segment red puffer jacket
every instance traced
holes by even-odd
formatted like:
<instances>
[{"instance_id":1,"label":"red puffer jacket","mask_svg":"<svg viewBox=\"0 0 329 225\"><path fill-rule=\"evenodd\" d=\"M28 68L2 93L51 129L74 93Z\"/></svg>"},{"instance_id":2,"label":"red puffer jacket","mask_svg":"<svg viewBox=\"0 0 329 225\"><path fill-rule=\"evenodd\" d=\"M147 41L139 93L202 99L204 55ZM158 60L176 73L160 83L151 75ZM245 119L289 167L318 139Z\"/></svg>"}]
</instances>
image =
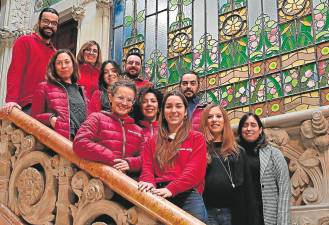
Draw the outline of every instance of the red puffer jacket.
<instances>
[{"instance_id":1,"label":"red puffer jacket","mask_svg":"<svg viewBox=\"0 0 329 225\"><path fill-rule=\"evenodd\" d=\"M178 152L174 159L173 164L175 166L168 166L163 169L160 169L155 159L156 143L156 137L154 137L145 144L145 149L142 155L143 160L142 171L140 178L141 181L152 183L155 187L158 182L170 182L166 187L174 196L180 193L196 188L200 194L202 193L204 188L204 179L206 171L207 162L206 157L206 143L202 133L195 131L190 131L190 132L187 138L178 149Z\"/></svg>"},{"instance_id":2,"label":"red puffer jacket","mask_svg":"<svg viewBox=\"0 0 329 225\"><path fill-rule=\"evenodd\" d=\"M68 94L64 86L61 83L55 84L48 82L39 83L33 96L31 112L31 115L36 119L48 126L50 126L50 118L56 115L57 119L54 130L63 136L70 140L70 120L69 101ZM80 92L85 100L87 107L88 103L88 99L86 98L86 94L83 88L79 86Z\"/></svg>"},{"instance_id":3,"label":"red puffer jacket","mask_svg":"<svg viewBox=\"0 0 329 225\"><path fill-rule=\"evenodd\" d=\"M193 110L192 119L192 129L198 131L199 131L200 124L201 120L201 116L203 111L204 106L202 105L198 105L194 111Z\"/></svg>"},{"instance_id":4,"label":"red puffer jacket","mask_svg":"<svg viewBox=\"0 0 329 225\"><path fill-rule=\"evenodd\" d=\"M147 121L142 121L144 120L140 121L139 122L139 123L141 126L143 130L143 132L145 139L146 140L158 135L158 121L151 122L151 123Z\"/></svg>"},{"instance_id":5,"label":"red puffer jacket","mask_svg":"<svg viewBox=\"0 0 329 225\"><path fill-rule=\"evenodd\" d=\"M79 84L85 87L88 99L91 99L92 95L94 91L98 90L98 79L100 70L97 68L89 64L85 63L86 64L81 64L79 65L80 77L78 84Z\"/></svg>"},{"instance_id":6,"label":"red puffer jacket","mask_svg":"<svg viewBox=\"0 0 329 225\"><path fill-rule=\"evenodd\" d=\"M88 109L88 115L94 112L100 112L102 107L101 104L102 104L101 101L102 91L100 90L96 90L92 95Z\"/></svg>"},{"instance_id":7,"label":"red puffer jacket","mask_svg":"<svg viewBox=\"0 0 329 225\"><path fill-rule=\"evenodd\" d=\"M141 159L140 154L144 147L144 139L142 130L139 126L135 124L133 119L128 116L124 118L120 118L110 112L103 111L90 114L85 122L81 126L75 137L73 144L73 151L80 157L89 160L101 162L111 166L114 165L113 159L123 159L127 161L130 168L130 172L135 172L141 170Z\"/></svg>"}]
</instances>

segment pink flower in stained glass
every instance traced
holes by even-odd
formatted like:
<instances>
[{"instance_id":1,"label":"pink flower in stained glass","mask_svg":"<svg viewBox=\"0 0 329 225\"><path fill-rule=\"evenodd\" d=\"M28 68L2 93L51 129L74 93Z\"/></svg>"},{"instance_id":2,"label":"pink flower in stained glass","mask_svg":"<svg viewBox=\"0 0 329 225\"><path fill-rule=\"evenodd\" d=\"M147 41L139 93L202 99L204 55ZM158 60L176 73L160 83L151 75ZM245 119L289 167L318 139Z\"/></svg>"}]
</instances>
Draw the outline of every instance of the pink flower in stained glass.
<instances>
[{"instance_id":1,"label":"pink flower in stained glass","mask_svg":"<svg viewBox=\"0 0 329 225\"><path fill-rule=\"evenodd\" d=\"M325 74L325 71L326 65L325 61L322 61L318 63L319 74L321 75Z\"/></svg>"},{"instance_id":2,"label":"pink flower in stained glass","mask_svg":"<svg viewBox=\"0 0 329 225\"><path fill-rule=\"evenodd\" d=\"M242 96L240 99L240 100L241 103L245 103L247 101L247 97L246 96Z\"/></svg>"},{"instance_id":3,"label":"pink flower in stained glass","mask_svg":"<svg viewBox=\"0 0 329 225\"><path fill-rule=\"evenodd\" d=\"M313 80L309 80L307 84L308 87L311 88L315 86L315 81Z\"/></svg>"},{"instance_id":4,"label":"pink flower in stained glass","mask_svg":"<svg viewBox=\"0 0 329 225\"><path fill-rule=\"evenodd\" d=\"M260 97L264 96L264 90L259 90L258 93L259 98Z\"/></svg>"},{"instance_id":5,"label":"pink flower in stained glass","mask_svg":"<svg viewBox=\"0 0 329 225\"><path fill-rule=\"evenodd\" d=\"M277 93L277 91L273 86L270 90L270 94L272 94L273 95Z\"/></svg>"},{"instance_id":6,"label":"pink flower in stained glass","mask_svg":"<svg viewBox=\"0 0 329 225\"><path fill-rule=\"evenodd\" d=\"M233 88L229 88L227 91L228 94L233 94L234 92Z\"/></svg>"},{"instance_id":7,"label":"pink flower in stained glass","mask_svg":"<svg viewBox=\"0 0 329 225\"><path fill-rule=\"evenodd\" d=\"M160 75L163 76L166 74L167 68L167 67L166 63L162 63L160 70Z\"/></svg>"},{"instance_id":8,"label":"pink flower in stained glass","mask_svg":"<svg viewBox=\"0 0 329 225\"><path fill-rule=\"evenodd\" d=\"M291 75L292 78L297 79L298 78L298 74L297 71L294 71Z\"/></svg>"},{"instance_id":9,"label":"pink flower in stained glass","mask_svg":"<svg viewBox=\"0 0 329 225\"><path fill-rule=\"evenodd\" d=\"M321 20L322 21L318 21L316 22L316 26L319 30L320 29L325 25L325 21Z\"/></svg>"},{"instance_id":10,"label":"pink flower in stained glass","mask_svg":"<svg viewBox=\"0 0 329 225\"><path fill-rule=\"evenodd\" d=\"M312 70L307 70L305 73L305 77L309 78L309 76L310 78L313 74Z\"/></svg>"},{"instance_id":11,"label":"pink flower in stained glass","mask_svg":"<svg viewBox=\"0 0 329 225\"><path fill-rule=\"evenodd\" d=\"M249 36L249 41L253 42L254 41L258 38L257 37L254 33L253 35Z\"/></svg>"},{"instance_id":12,"label":"pink flower in stained glass","mask_svg":"<svg viewBox=\"0 0 329 225\"><path fill-rule=\"evenodd\" d=\"M292 86L290 85L286 85L285 88L285 90L287 93L292 91Z\"/></svg>"},{"instance_id":13,"label":"pink flower in stained glass","mask_svg":"<svg viewBox=\"0 0 329 225\"><path fill-rule=\"evenodd\" d=\"M226 107L228 105L228 101L226 100L222 100L221 102L221 106L224 107Z\"/></svg>"},{"instance_id":14,"label":"pink flower in stained glass","mask_svg":"<svg viewBox=\"0 0 329 225\"><path fill-rule=\"evenodd\" d=\"M314 15L314 19L318 21L323 19L324 16L320 13L318 13Z\"/></svg>"}]
</instances>

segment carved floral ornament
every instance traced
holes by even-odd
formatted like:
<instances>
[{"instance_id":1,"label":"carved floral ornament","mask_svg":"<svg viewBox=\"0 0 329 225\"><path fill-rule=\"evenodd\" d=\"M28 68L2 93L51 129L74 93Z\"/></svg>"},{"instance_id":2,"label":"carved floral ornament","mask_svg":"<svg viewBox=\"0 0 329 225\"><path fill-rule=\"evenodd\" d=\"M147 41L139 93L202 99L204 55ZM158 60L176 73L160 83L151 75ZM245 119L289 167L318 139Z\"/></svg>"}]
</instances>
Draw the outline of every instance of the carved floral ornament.
<instances>
[{"instance_id":1,"label":"carved floral ornament","mask_svg":"<svg viewBox=\"0 0 329 225\"><path fill-rule=\"evenodd\" d=\"M328 189L328 176L325 176L329 169L329 163L325 160L328 156L329 138L328 120L323 116L321 112L314 112L311 120L307 120L302 123L300 127L290 128L289 133L285 130L277 128L267 129L265 131L270 142L281 150L287 160L290 172L291 172L292 196L292 205L314 205L323 203L327 201L329 197L326 190Z\"/></svg>"}]
</instances>

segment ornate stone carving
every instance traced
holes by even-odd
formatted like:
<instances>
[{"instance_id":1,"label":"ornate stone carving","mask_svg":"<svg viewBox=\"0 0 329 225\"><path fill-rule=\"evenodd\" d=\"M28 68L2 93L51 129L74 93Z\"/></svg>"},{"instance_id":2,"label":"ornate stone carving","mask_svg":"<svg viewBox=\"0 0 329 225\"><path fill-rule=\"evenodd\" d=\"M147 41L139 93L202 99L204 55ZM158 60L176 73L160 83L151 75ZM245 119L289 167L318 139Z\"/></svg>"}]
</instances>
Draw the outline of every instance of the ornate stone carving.
<instances>
[{"instance_id":1,"label":"ornate stone carving","mask_svg":"<svg viewBox=\"0 0 329 225\"><path fill-rule=\"evenodd\" d=\"M302 122L300 127L289 128L289 130L275 129L266 129L265 131L269 140L283 152L288 161L289 169L292 174L291 179L293 196L292 201L293 205L314 205L322 202L326 202L329 198L327 191L328 187L328 176L326 171L328 171L329 163L325 160L328 156L329 139L328 130L328 122L324 117L321 112L316 112L312 114L312 119Z\"/></svg>"},{"instance_id":2,"label":"ornate stone carving","mask_svg":"<svg viewBox=\"0 0 329 225\"><path fill-rule=\"evenodd\" d=\"M16 180L16 186L18 193L18 201L20 202L24 202L27 206L31 206L41 200L42 194L44 190L44 181L43 176L39 171L32 167L23 170Z\"/></svg>"},{"instance_id":3,"label":"ornate stone carving","mask_svg":"<svg viewBox=\"0 0 329 225\"><path fill-rule=\"evenodd\" d=\"M104 199L111 199L114 193L110 189L105 187L101 181L97 179L90 179L89 181L89 177L84 171L78 171L73 177L71 183L72 188L74 192L78 198L78 202L71 206L72 215L74 219L74 224L78 225L82 225L88 222L89 223L93 221L98 217L102 215L106 215L114 220L116 224L127 224L127 214L123 207L116 203Z\"/></svg>"},{"instance_id":4,"label":"ornate stone carving","mask_svg":"<svg viewBox=\"0 0 329 225\"><path fill-rule=\"evenodd\" d=\"M56 196L56 187L55 189L56 180L53 174L50 157L45 153L37 151L34 151L27 153L17 159L12 172L9 183L9 207L16 215L20 215L28 222L32 224L48 224L55 219L53 212L55 208Z\"/></svg>"},{"instance_id":5,"label":"ornate stone carving","mask_svg":"<svg viewBox=\"0 0 329 225\"><path fill-rule=\"evenodd\" d=\"M32 3L31 1L27 0L22 0L24 1L18 0L13 0L15 1L11 1L10 10L10 14L9 19L11 27L15 28L17 30L23 30L27 28L29 24L29 16L31 15Z\"/></svg>"},{"instance_id":6,"label":"ornate stone carving","mask_svg":"<svg viewBox=\"0 0 329 225\"><path fill-rule=\"evenodd\" d=\"M73 5L72 10L72 15L73 19L77 21L81 21L85 14L85 12L86 10L84 5L82 4L78 5Z\"/></svg>"},{"instance_id":7,"label":"ornate stone carving","mask_svg":"<svg viewBox=\"0 0 329 225\"><path fill-rule=\"evenodd\" d=\"M96 6L99 8L109 8L113 6L113 0L96 0Z\"/></svg>"}]
</instances>

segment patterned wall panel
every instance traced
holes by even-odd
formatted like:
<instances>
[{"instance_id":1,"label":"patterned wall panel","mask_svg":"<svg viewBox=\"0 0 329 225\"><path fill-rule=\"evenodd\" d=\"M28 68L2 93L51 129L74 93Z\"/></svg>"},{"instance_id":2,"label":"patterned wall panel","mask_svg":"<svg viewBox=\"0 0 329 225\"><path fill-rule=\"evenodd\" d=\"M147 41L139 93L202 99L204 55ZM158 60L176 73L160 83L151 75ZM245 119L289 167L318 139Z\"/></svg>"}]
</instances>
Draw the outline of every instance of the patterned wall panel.
<instances>
[{"instance_id":1,"label":"patterned wall panel","mask_svg":"<svg viewBox=\"0 0 329 225\"><path fill-rule=\"evenodd\" d=\"M244 111L252 111L263 117L312 108L328 104L329 100L329 0L323 0L177 0L122 0L115 3L114 17L120 17L120 7L127 7L127 2L135 2L130 7L136 4L144 5L146 13L137 22L146 24L139 31L144 36L143 43L145 76L149 78L160 88L173 89L177 84L181 75L192 69L198 73L201 78L200 96L202 101L220 103L229 111L231 120L236 122ZM121 31L122 24L114 24L113 49L119 53L118 42L125 40L127 33ZM121 63L122 56L113 51L113 58ZM121 46L121 51L125 52L124 42ZM126 9L124 18L129 16ZM131 15L139 15L138 11Z\"/></svg>"}]
</instances>

